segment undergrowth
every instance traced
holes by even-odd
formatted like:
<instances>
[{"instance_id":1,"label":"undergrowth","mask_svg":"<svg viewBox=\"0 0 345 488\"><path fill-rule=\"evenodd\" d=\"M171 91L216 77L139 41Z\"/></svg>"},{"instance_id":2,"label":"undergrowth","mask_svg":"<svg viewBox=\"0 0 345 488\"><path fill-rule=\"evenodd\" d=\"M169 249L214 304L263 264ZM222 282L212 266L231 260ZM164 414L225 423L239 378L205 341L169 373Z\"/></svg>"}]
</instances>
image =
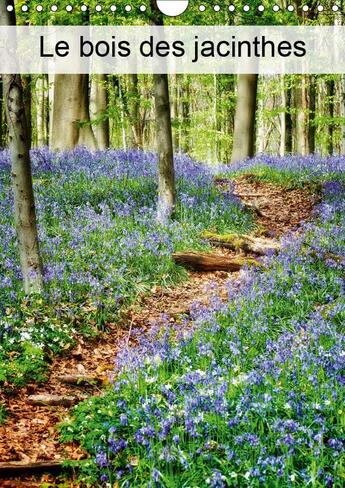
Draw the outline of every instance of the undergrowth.
<instances>
[{"instance_id":1,"label":"undergrowth","mask_svg":"<svg viewBox=\"0 0 345 488\"><path fill-rule=\"evenodd\" d=\"M66 352L74 345L76 335L96 335L99 329L106 329L108 322L116 322L121 312L141 294L149 293L153 286L166 286L187 278L186 271L175 265L171 257L172 252L187 249L207 249L208 245L199 238L203 230L211 228L220 231L247 232L254 226L252 217L231 194L223 194L212 185L213 176L209 169L184 156L176 157L177 189L177 203L174 218L168 226L161 226L156 221L157 163L155 155L138 151L110 151L91 153L84 148L57 155L45 149L32 151L34 182L41 249L44 264L45 292L43 296L28 300L23 296L21 277L13 218L13 204L10 186L10 164L8 151L0 152L0 191L1 211L0 234L0 355L0 384L22 386L29 380L42 381L47 370L48 360L52 355Z\"/></svg>"},{"instance_id":2,"label":"undergrowth","mask_svg":"<svg viewBox=\"0 0 345 488\"><path fill-rule=\"evenodd\" d=\"M302 235L286 238L279 256L267 258L267 271L256 269L243 271L239 284L229 283L229 300L225 305L215 296L209 309L197 304L185 326L173 326L168 322L140 339L138 347L131 351L124 349L117 360L117 377L112 388L102 396L85 401L75 408L70 420L62 426L61 433L63 441L78 441L92 458L80 464L81 478L92 486L112 483L117 486L180 488L185 487L306 487L341 487L344 483L344 335L343 324L345 316L344 282L345 236L345 188L341 182L329 182L325 174L323 189L323 203L319 206L316 223L306 225ZM247 169L255 172L249 161ZM300 177L295 169L295 179Z\"/></svg>"}]
</instances>

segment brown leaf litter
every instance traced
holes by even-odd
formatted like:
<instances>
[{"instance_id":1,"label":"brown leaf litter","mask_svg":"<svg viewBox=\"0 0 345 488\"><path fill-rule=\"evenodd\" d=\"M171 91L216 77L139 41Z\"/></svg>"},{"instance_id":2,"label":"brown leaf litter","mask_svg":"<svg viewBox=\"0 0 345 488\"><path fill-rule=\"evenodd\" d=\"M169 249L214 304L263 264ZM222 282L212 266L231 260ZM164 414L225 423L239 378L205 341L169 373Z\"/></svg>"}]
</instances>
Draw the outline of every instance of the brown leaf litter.
<instances>
[{"instance_id":1,"label":"brown leaf litter","mask_svg":"<svg viewBox=\"0 0 345 488\"><path fill-rule=\"evenodd\" d=\"M225 301L227 297L227 281L238 277L238 273L217 272L209 273L189 272L189 280L174 287L162 288L154 287L149 296L144 296L127 311L125 320L118 324L108 324L108 332L100 335L97 339L89 340L78 338L78 343L72 352L65 356L55 358L51 364L48 382L41 384L29 384L25 388L0 395L0 401L4 402L8 411L8 417L4 425L0 426L0 462L11 461L33 462L40 461L60 461L64 459L82 459L86 455L76 444L60 445L56 425L68 415L68 409L60 406L56 407L36 406L28 404L28 395L37 394L70 395L87 394L96 395L101 393L102 387L98 385L83 386L62 384L58 377L63 375L76 374L99 377L105 385L108 380L108 373L113 369L114 361L121 345L132 345L135 340L133 332L139 329L144 333L165 314L171 322L178 322L189 315L192 306L196 301L207 306L212 296L216 295ZM232 186L244 205L248 204L252 206L255 213L258 233L273 237L279 237L291 231L296 231L302 222L310 219L317 197L304 189L288 189L258 180L252 175L242 175L232 184L229 180L216 181L219 187L226 190ZM37 476L28 475L15 478L0 479L0 487L9 488L47 486L59 486L58 479L54 475L45 474ZM217 248L217 252L228 255L235 255L231 251ZM65 482L64 487L78 487L73 481Z\"/></svg>"}]
</instances>

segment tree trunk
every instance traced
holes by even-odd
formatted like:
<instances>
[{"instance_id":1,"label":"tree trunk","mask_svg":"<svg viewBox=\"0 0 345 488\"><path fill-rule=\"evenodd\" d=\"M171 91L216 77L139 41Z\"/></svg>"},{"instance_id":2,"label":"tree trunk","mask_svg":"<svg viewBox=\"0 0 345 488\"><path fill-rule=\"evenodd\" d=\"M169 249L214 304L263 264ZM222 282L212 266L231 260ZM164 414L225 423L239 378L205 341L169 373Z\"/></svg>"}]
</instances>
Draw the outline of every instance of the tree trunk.
<instances>
[{"instance_id":1,"label":"tree trunk","mask_svg":"<svg viewBox=\"0 0 345 488\"><path fill-rule=\"evenodd\" d=\"M155 109L156 135L158 158L158 193L157 216L158 222L165 224L171 216L174 210L175 202L175 182L174 159L171 118L168 77L168 74L153 74L154 87ZM154 19L154 25L163 25L163 18L161 12L158 10L156 0L151 0L150 4Z\"/></svg>"},{"instance_id":2,"label":"tree trunk","mask_svg":"<svg viewBox=\"0 0 345 488\"><path fill-rule=\"evenodd\" d=\"M237 99L235 116L233 146L231 162L236 162L254 155L255 143L255 123L256 107L258 74L238 74L237 93Z\"/></svg>"},{"instance_id":3,"label":"tree trunk","mask_svg":"<svg viewBox=\"0 0 345 488\"><path fill-rule=\"evenodd\" d=\"M93 129L98 149L107 149L110 145L110 135L109 116L107 113L109 100L108 99L107 76L108 75L102 74L93 75L91 86L91 118L97 121L93 126Z\"/></svg>"},{"instance_id":4,"label":"tree trunk","mask_svg":"<svg viewBox=\"0 0 345 488\"><path fill-rule=\"evenodd\" d=\"M327 114L329 122L328 121L328 125L327 154L332 155L334 151L334 143L333 139L334 127L333 117L334 119L335 97L335 84L333 79L331 79L326 81L327 95L327 102L328 112Z\"/></svg>"},{"instance_id":5,"label":"tree trunk","mask_svg":"<svg viewBox=\"0 0 345 488\"><path fill-rule=\"evenodd\" d=\"M118 77L118 92L120 108L121 129L122 135L122 142L123 148L126 152L127 148L127 144L126 127L126 108L127 110L125 97L123 92L122 83L120 79Z\"/></svg>"},{"instance_id":6,"label":"tree trunk","mask_svg":"<svg viewBox=\"0 0 345 488\"><path fill-rule=\"evenodd\" d=\"M190 79L189 75L185 75L185 79L183 81L182 95L181 102L181 111L182 119L181 123L182 133L182 145L184 152L188 153L190 150L190 121L191 123L190 116L190 103L191 99L190 86Z\"/></svg>"},{"instance_id":7,"label":"tree trunk","mask_svg":"<svg viewBox=\"0 0 345 488\"><path fill-rule=\"evenodd\" d=\"M163 223L167 222L168 218L172 215L175 203L175 180L173 154L172 134L169 95L168 78L167 74L154 74L154 81L155 106L156 120L157 146L159 162L158 163L159 188L158 207L157 212L159 221Z\"/></svg>"},{"instance_id":8,"label":"tree trunk","mask_svg":"<svg viewBox=\"0 0 345 488\"><path fill-rule=\"evenodd\" d=\"M257 129L257 148L259 154L264 153L266 145L266 131L264 113L264 107L265 101L263 97L260 97L262 98L258 101L257 118L258 116Z\"/></svg>"},{"instance_id":9,"label":"tree trunk","mask_svg":"<svg viewBox=\"0 0 345 488\"><path fill-rule=\"evenodd\" d=\"M31 149L32 143L32 95L31 82L32 80L31 75L22 75L23 95L23 101L25 109L25 113L27 124L27 135L28 139L29 149Z\"/></svg>"},{"instance_id":10,"label":"tree trunk","mask_svg":"<svg viewBox=\"0 0 345 488\"><path fill-rule=\"evenodd\" d=\"M308 103L307 94L307 84L306 75L300 75L301 84L296 87L296 98L295 96L296 104L296 149L299 154L305 156L308 152L307 124Z\"/></svg>"},{"instance_id":11,"label":"tree trunk","mask_svg":"<svg viewBox=\"0 0 345 488\"><path fill-rule=\"evenodd\" d=\"M73 76L81 76L81 86L80 101L81 103L80 107L79 126L78 145L82 145L94 150L97 148L97 144L91 123L90 114L90 106L89 83L89 74L83 74L81 75L70 75Z\"/></svg>"},{"instance_id":12,"label":"tree trunk","mask_svg":"<svg viewBox=\"0 0 345 488\"><path fill-rule=\"evenodd\" d=\"M9 144L12 162L11 172L14 197L15 219L21 267L24 283L24 289L27 294L41 292L43 288L42 267L40 258L33 189L29 149L29 143L27 129L28 127L23 97L23 88L20 75L7 75L3 75L4 95L9 132ZM7 11L5 3L0 3L0 25L15 25L15 13ZM13 6L13 0L7 3Z\"/></svg>"},{"instance_id":13,"label":"tree trunk","mask_svg":"<svg viewBox=\"0 0 345 488\"><path fill-rule=\"evenodd\" d=\"M2 76L0 76L0 148L2 148L4 147L3 140L3 98L3 83Z\"/></svg>"},{"instance_id":14,"label":"tree trunk","mask_svg":"<svg viewBox=\"0 0 345 488\"><path fill-rule=\"evenodd\" d=\"M172 118L174 126L173 135L173 146L175 151L178 151L180 148L180 136L179 138L180 133L179 124L180 126L179 115L179 75L176 74L172 76L173 82L173 99L171 104L172 114Z\"/></svg>"},{"instance_id":15,"label":"tree trunk","mask_svg":"<svg viewBox=\"0 0 345 488\"><path fill-rule=\"evenodd\" d=\"M81 84L81 75L60 74L55 74L54 80L52 117L51 146L53 150L66 150L74 148L78 144L79 134L79 130L77 122L80 117L80 108L81 102L80 98L82 85Z\"/></svg>"},{"instance_id":16,"label":"tree trunk","mask_svg":"<svg viewBox=\"0 0 345 488\"><path fill-rule=\"evenodd\" d=\"M280 75L281 97L281 107L282 111L280 114L280 138L279 153L282 158L285 154L286 147L285 143L286 139L286 119L287 101L286 90L285 92L284 74Z\"/></svg>"},{"instance_id":17,"label":"tree trunk","mask_svg":"<svg viewBox=\"0 0 345 488\"><path fill-rule=\"evenodd\" d=\"M140 108L140 94L139 89L138 74L131 74L130 77L129 103L129 108L131 124L132 133L133 147L137 149L143 149L143 127L141 119Z\"/></svg>"},{"instance_id":18,"label":"tree trunk","mask_svg":"<svg viewBox=\"0 0 345 488\"><path fill-rule=\"evenodd\" d=\"M48 89L49 111L49 115L48 136L48 142L50 147L52 147L52 143L53 121L53 116L54 100L54 96L55 76L51 74L47 74L48 80Z\"/></svg>"},{"instance_id":19,"label":"tree trunk","mask_svg":"<svg viewBox=\"0 0 345 488\"><path fill-rule=\"evenodd\" d=\"M89 107L89 91L88 86L89 76L85 74L56 74L54 81L54 95L52 121L51 142L51 146L53 150L65 150L72 149L79 144L85 145L91 149L96 149L96 143L90 122Z\"/></svg>"},{"instance_id":20,"label":"tree trunk","mask_svg":"<svg viewBox=\"0 0 345 488\"><path fill-rule=\"evenodd\" d=\"M315 153L315 141L316 131L315 122L316 100L316 80L315 75L309 75L309 109L308 132L308 150L311 154Z\"/></svg>"},{"instance_id":21,"label":"tree trunk","mask_svg":"<svg viewBox=\"0 0 345 488\"><path fill-rule=\"evenodd\" d=\"M37 108L37 142L38 146L44 146L48 144L47 119L49 113L48 106L47 89L48 91L47 82L47 75L42 75L38 77L36 84Z\"/></svg>"},{"instance_id":22,"label":"tree trunk","mask_svg":"<svg viewBox=\"0 0 345 488\"><path fill-rule=\"evenodd\" d=\"M286 91L286 111L285 118L286 122L285 143L285 152L289 154L291 154L293 149L293 133L292 108L292 90L289 82Z\"/></svg>"},{"instance_id":23,"label":"tree trunk","mask_svg":"<svg viewBox=\"0 0 345 488\"><path fill-rule=\"evenodd\" d=\"M281 156L292 153L292 146L293 138L292 131L292 118L291 114L292 102L292 95L291 91L290 82L286 83L284 75L281 75L281 97L282 112L280 117L281 127L280 152Z\"/></svg>"},{"instance_id":24,"label":"tree trunk","mask_svg":"<svg viewBox=\"0 0 345 488\"><path fill-rule=\"evenodd\" d=\"M341 154L345 154L345 75L341 75L341 97L340 110L340 114L342 118L341 127L341 147L340 145Z\"/></svg>"}]
</instances>

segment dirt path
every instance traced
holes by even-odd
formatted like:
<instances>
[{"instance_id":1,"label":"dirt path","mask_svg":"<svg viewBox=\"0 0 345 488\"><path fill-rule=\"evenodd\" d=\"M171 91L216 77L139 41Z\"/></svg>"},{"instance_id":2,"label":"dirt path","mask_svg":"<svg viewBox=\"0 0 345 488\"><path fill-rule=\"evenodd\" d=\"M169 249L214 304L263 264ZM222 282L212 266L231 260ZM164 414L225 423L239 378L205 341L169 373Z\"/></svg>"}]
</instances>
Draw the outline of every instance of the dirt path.
<instances>
[{"instance_id":1,"label":"dirt path","mask_svg":"<svg viewBox=\"0 0 345 488\"><path fill-rule=\"evenodd\" d=\"M196 273L190 272L188 281L175 288L159 289L155 287L149 297L144 297L129 309L126 318L121 325L111 325L109 332L90 342L80 338L77 347L66 357L60 357L54 360L50 369L51 373L47 382L40 385L32 384L3 398L9 413L6 423L0 427L0 462L19 461L23 463L41 461L60 461L64 459L82 459L85 455L77 445L61 445L58 441L58 437L55 427L68 413L68 409L63 407L32 406L27 403L27 397L32 394L85 395L100 394L102 386L79 387L62 384L58 377L68 374L96 375L106 383L109 372L113 367L115 357L121 345L131 346L135 340L135 331L139 328L142 335L164 314L168 315L170 321L178 321L183 316L188 316L193 303L200 302L207 307L211 296L216 294L223 300L227 300L227 291L226 284L229 279L235 279L239 273L216 272L212 273ZM244 204L254 205L257 216L258 232L273 237L278 237L285 233L297 230L301 222L310 219L316 198L304 190L288 190L271 184L259 182L249 174L236 179L235 193L239 195ZM0 487L37 487L44 483L46 488L54 480L53 486L58 486L56 478L45 474L43 476L0 479ZM226 192L231 184L226 180L222 180L217 183ZM216 252L234 255L231 251L217 249ZM63 486L78 486L72 483Z\"/></svg>"}]
</instances>

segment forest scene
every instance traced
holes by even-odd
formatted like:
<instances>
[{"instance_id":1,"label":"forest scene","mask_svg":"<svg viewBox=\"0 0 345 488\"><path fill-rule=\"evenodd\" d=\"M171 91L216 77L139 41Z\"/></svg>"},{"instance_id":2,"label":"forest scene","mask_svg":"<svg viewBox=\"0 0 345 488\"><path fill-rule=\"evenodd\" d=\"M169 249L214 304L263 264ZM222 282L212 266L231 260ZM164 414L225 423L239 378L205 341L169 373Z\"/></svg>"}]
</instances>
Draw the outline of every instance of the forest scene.
<instances>
[{"instance_id":1,"label":"forest scene","mask_svg":"<svg viewBox=\"0 0 345 488\"><path fill-rule=\"evenodd\" d=\"M337 73L325 75L190 74L79 74L0 74L0 487L95 487L110 488L343 487L345 482L344 331L345 309L345 75ZM179 18L162 16L155 1L122 1L84 1L54 2L43 0L0 0L0 25L344 25L343 3L319 2L251 2L247 11L241 3L194 2Z\"/></svg>"}]
</instances>

